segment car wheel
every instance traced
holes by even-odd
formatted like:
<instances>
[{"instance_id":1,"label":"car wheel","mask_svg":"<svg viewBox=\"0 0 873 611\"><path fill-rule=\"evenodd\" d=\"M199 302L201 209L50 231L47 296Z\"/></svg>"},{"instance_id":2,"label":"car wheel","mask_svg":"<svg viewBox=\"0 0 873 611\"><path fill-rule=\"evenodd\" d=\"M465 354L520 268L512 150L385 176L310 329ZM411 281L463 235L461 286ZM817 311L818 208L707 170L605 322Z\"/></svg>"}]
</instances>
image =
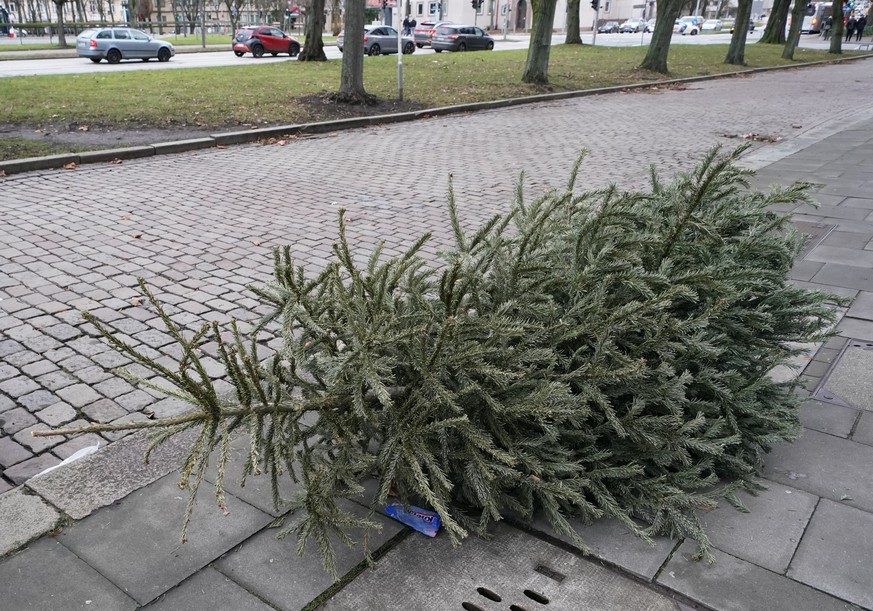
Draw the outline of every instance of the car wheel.
<instances>
[{"instance_id":1,"label":"car wheel","mask_svg":"<svg viewBox=\"0 0 873 611\"><path fill-rule=\"evenodd\" d=\"M416 43L416 46L420 49L424 47L424 45L420 43Z\"/></svg>"},{"instance_id":2,"label":"car wheel","mask_svg":"<svg viewBox=\"0 0 873 611\"><path fill-rule=\"evenodd\" d=\"M96 64L96 63L100 63L101 59L102 58L93 57L89 59L91 60L91 61Z\"/></svg>"},{"instance_id":3,"label":"car wheel","mask_svg":"<svg viewBox=\"0 0 873 611\"><path fill-rule=\"evenodd\" d=\"M289 46L289 56L292 57L298 56L300 52L300 48L299 44L295 43L291 43Z\"/></svg>"},{"instance_id":4,"label":"car wheel","mask_svg":"<svg viewBox=\"0 0 873 611\"><path fill-rule=\"evenodd\" d=\"M244 53L245 52L238 51L234 51L234 54L238 57L243 57Z\"/></svg>"},{"instance_id":5,"label":"car wheel","mask_svg":"<svg viewBox=\"0 0 873 611\"><path fill-rule=\"evenodd\" d=\"M148 62L150 58L141 58L141 61L146 62Z\"/></svg>"},{"instance_id":6,"label":"car wheel","mask_svg":"<svg viewBox=\"0 0 873 611\"><path fill-rule=\"evenodd\" d=\"M157 57L160 62L167 62L170 60L171 54L169 49L163 46L158 52Z\"/></svg>"},{"instance_id":7,"label":"car wheel","mask_svg":"<svg viewBox=\"0 0 873 611\"><path fill-rule=\"evenodd\" d=\"M271 52L271 55L274 57L278 56L278 52Z\"/></svg>"},{"instance_id":8,"label":"car wheel","mask_svg":"<svg viewBox=\"0 0 873 611\"><path fill-rule=\"evenodd\" d=\"M379 45L377 44L372 44L369 50L369 55L373 56L377 56L381 54L381 49Z\"/></svg>"},{"instance_id":9,"label":"car wheel","mask_svg":"<svg viewBox=\"0 0 873 611\"><path fill-rule=\"evenodd\" d=\"M489 51L494 49L494 42L492 41L488 41L486 45L486 50L490 50Z\"/></svg>"},{"instance_id":10,"label":"car wheel","mask_svg":"<svg viewBox=\"0 0 873 611\"><path fill-rule=\"evenodd\" d=\"M252 53L254 57L259 58L263 56L264 52L264 47L261 45L255 45L252 49Z\"/></svg>"},{"instance_id":11,"label":"car wheel","mask_svg":"<svg viewBox=\"0 0 873 611\"><path fill-rule=\"evenodd\" d=\"M415 45L410 42L408 42L404 44L403 49L403 54L410 54L414 53L415 49Z\"/></svg>"},{"instance_id":12,"label":"car wheel","mask_svg":"<svg viewBox=\"0 0 873 611\"><path fill-rule=\"evenodd\" d=\"M690 33L691 36L694 36L698 34L699 33L695 30L692 30Z\"/></svg>"},{"instance_id":13,"label":"car wheel","mask_svg":"<svg viewBox=\"0 0 873 611\"><path fill-rule=\"evenodd\" d=\"M459 44L457 49L459 52L463 52L466 51L466 46L463 42Z\"/></svg>"},{"instance_id":14,"label":"car wheel","mask_svg":"<svg viewBox=\"0 0 873 611\"><path fill-rule=\"evenodd\" d=\"M437 53L441 53L442 51L442 49L434 49L434 52Z\"/></svg>"},{"instance_id":15,"label":"car wheel","mask_svg":"<svg viewBox=\"0 0 873 611\"><path fill-rule=\"evenodd\" d=\"M119 64L122 58L120 51L116 49L110 49L106 56L107 61L111 64Z\"/></svg>"}]
</instances>

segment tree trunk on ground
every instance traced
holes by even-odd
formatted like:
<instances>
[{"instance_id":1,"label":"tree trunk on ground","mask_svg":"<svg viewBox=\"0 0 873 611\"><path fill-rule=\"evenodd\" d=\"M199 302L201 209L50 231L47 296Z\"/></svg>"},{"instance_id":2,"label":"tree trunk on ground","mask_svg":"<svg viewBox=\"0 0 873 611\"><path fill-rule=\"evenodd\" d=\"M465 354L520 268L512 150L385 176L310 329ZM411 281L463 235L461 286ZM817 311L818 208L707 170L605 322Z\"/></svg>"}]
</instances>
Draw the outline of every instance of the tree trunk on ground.
<instances>
[{"instance_id":1,"label":"tree trunk on ground","mask_svg":"<svg viewBox=\"0 0 873 611\"><path fill-rule=\"evenodd\" d=\"M775 0L763 35L759 42L767 44L781 44L785 43L785 30L787 21L787 17L791 0Z\"/></svg>"},{"instance_id":2,"label":"tree trunk on ground","mask_svg":"<svg viewBox=\"0 0 873 611\"><path fill-rule=\"evenodd\" d=\"M795 50L799 42L805 5L801 0L795 0L791 15L791 21L790 30L788 36L782 55L783 59L793 60Z\"/></svg>"},{"instance_id":3,"label":"tree trunk on ground","mask_svg":"<svg viewBox=\"0 0 873 611\"><path fill-rule=\"evenodd\" d=\"M365 91L363 81L363 38L365 15L365 0L346 0L344 20L344 44L342 62L340 87L337 97L338 101L348 103L366 103L371 99Z\"/></svg>"},{"instance_id":4,"label":"tree trunk on ground","mask_svg":"<svg viewBox=\"0 0 873 611\"><path fill-rule=\"evenodd\" d=\"M557 0L531 0L533 26L531 32L528 54L522 80L526 83L541 85L548 85L548 70L552 33L556 8Z\"/></svg>"},{"instance_id":5,"label":"tree trunk on ground","mask_svg":"<svg viewBox=\"0 0 873 611\"><path fill-rule=\"evenodd\" d=\"M325 21L324 10L325 0L312 0L311 5L306 14L306 20L304 32L305 40L303 47L298 56L298 61L328 61L324 52L323 33ZM359 29L363 30L363 21ZM361 46L363 45L362 34L361 35ZM346 40L350 39L347 35ZM348 27L346 31L348 34Z\"/></svg>"},{"instance_id":6,"label":"tree trunk on ground","mask_svg":"<svg viewBox=\"0 0 873 611\"><path fill-rule=\"evenodd\" d=\"M567 7L567 31L565 39L565 44L582 44L580 29L580 0L568 0Z\"/></svg>"},{"instance_id":7,"label":"tree trunk on ground","mask_svg":"<svg viewBox=\"0 0 873 611\"><path fill-rule=\"evenodd\" d=\"M833 2L833 23L830 43L829 52L833 54L842 54L842 41L845 29L844 26L844 16L842 4L839 2Z\"/></svg>"},{"instance_id":8,"label":"tree trunk on ground","mask_svg":"<svg viewBox=\"0 0 873 611\"><path fill-rule=\"evenodd\" d=\"M728 52L724 61L725 64L740 65L745 65L744 53L747 36L749 28L748 24L750 20L752 7L752 0L738 0L738 6L734 30Z\"/></svg>"},{"instance_id":9,"label":"tree trunk on ground","mask_svg":"<svg viewBox=\"0 0 873 611\"><path fill-rule=\"evenodd\" d=\"M58 32L58 46L63 48L67 46L66 42L63 10L64 0L53 0L56 8Z\"/></svg>"},{"instance_id":10,"label":"tree trunk on ground","mask_svg":"<svg viewBox=\"0 0 873 611\"><path fill-rule=\"evenodd\" d=\"M639 68L664 74L668 73L667 59L675 22L679 15L684 0L663 0L657 3L656 18L656 25L645 57Z\"/></svg>"},{"instance_id":11,"label":"tree trunk on ground","mask_svg":"<svg viewBox=\"0 0 873 611\"><path fill-rule=\"evenodd\" d=\"M332 0L331 5L331 32L334 37L338 36L342 30L342 20L343 16L342 11L342 4L341 0Z\"/></svg>"}]
</instances>

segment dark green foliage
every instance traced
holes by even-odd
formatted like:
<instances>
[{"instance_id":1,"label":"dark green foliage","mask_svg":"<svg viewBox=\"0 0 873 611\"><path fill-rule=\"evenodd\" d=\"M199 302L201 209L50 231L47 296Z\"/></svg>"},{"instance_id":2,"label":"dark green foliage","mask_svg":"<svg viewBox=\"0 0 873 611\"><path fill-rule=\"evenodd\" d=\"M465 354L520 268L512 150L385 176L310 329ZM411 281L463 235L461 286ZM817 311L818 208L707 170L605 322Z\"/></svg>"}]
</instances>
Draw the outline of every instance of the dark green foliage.
<instances>
[{"instance_id":1,"label":"dark green foliage","mask_svg":"<svg viewBox=\"0 0 873 611\"><path fill-rule=\"evenodd\" d=\"M520 185L511 211L470 234L461 229L452 196L448 203L458 243L438 270L428 269L416 255L427 235L400 257L383 261L377 249L364 267L357 264L346 239L342 214L334 261L316 278L307 278L286 251L276 254L274 283L255 291L275 309L265 323L277 322L285 344L280 354L260 364L239 337L227 344L211 329L238 396L220 401L198 363L194 340L177 333L185 354L178 372L157 369L202 411L173 421L169 433L197 422L205 424L184 474L201 477L206 458L217 447L222 461L230 433L242 428L252 436L252 450L246 474L262 470L274 478L293 476L302 480L299 504L308 511L290 530L317 543L332 571L329 537L345 528L369 526L339 509L337 498L362 493L361 481L372 476L378 479L377 508L391 495L438 510L453 542L511 513L525 519L542 510L556 530L577 538L566 517L615 517L644 540L657 533L693 537L707 558L710 545L694 512L724 497L737 506L736 489L756 490L755 475L764 454L778 441L793 439L799 430L793 385L773 383L767 373L794 353L788 343L820 340L834 320L825 295L794 288L786 277L801 244L786 217L766 210L772 204L806 200L807 184L762 193L748 190L749 173L733 165L741 150L728 155L713 151L691 172L664 184L653 173L650 193L626 193L613 188L575 195L575 171L566 190L526 201Z\"/></svg>"}]
</instances>

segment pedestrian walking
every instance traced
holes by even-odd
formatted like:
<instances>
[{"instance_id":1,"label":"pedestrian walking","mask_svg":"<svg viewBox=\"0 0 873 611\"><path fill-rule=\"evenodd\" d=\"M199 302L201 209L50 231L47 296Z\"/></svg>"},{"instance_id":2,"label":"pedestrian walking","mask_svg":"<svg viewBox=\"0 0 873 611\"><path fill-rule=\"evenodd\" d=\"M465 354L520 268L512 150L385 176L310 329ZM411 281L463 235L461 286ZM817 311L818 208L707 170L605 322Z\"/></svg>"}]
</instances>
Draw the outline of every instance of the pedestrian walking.
<instances>
[{"instance_id":1,"label":"pedestrian walking","mask_svg":"<svg viewBox=\"0 0 873 611\"><path fill-rule=\"evenodd\" d=\"M821 34L824 40L830 40L833 24L833 19L830 15L824 22Z\"/></svg>"},{"instance_id":2,"label":"pedestrian walking","mask_svg":"<svg viewBox=\"0 0 873 611\"><path fill-rule=\"evenodd\" d=\"M853 13L849 15L849 16L846 22L846 30L845 41L847 42L851 40L855 32L856 24L857 23Z\"/></svg>"},{"instance_id":3,"label":"pedestrian walking","mask_svg":"<svg viewBox=\"0 0 873 611\"><path fill-rule=\"evenodd\" d=\"M410 34L414 36L414 31L417 25L417 23L414 17L413 17L410 22Z\"/></svg>"},{"instance_id":4,"label":"pedestrian walking","mask_svg":"<svg viewBox=\"0 0 873 611\"><path fill-rule=\"evenodd\" d=\"M857 19L855 28L856 34L856 41L860 42L864 33L867 23L867 19L866 15L862 15Z\"/></svg>"},{"instance_id":5,"label":"pedestrian walking","mask_svg":"<svg viewBox=\"0 0 873 611\"><path fill-rule=\"evenodd\" d=\"M410 33L410 19L408 15L404 18L403 23L403 34L405 35L409 35Z\"/></svg>"}]
</instances>

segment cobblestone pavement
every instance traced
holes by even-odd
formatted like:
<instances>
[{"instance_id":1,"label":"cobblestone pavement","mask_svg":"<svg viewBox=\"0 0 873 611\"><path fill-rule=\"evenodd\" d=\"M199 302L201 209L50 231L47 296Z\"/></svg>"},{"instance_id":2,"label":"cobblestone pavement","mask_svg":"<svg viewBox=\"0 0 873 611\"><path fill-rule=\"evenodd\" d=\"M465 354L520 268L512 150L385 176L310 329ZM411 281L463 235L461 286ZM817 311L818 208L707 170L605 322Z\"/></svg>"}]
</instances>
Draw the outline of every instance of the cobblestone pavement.
<instances>
[{"instance_id":1,"label":"cobblestone pavement","mask_svg":"<svg viewBox=\"0 0 873 611\"><path fill-rule=\"evenodd\" d=\"M777 143L755 142L750 160L781 156L873 115L868 61L791 70L643 92L604 95L292 140L285 145L250 145L64 170L31 173L0 179L0 439L0 492L87 446L105 440L91 433L74 439L30 437L34 428L175 415L186 408L178 400L135 387L109 371L130 362L107 346L78 312L85 308L153 357L167 360L179 354L157 315L143 303L135 278L143 275L178 324L193 330L206 321L253 320L262 310L246 286L269 279L272 246L287 244L309 271L320 268L330 258L338 207L348 208L351 240L366 253L380 238L386 240L386 254L395 254L426 230L435 235L424 251L432 258L452 240L444 203L451 173L463 223L473 226L508 205L521 170L525 172L528 196L565 182L574 159L583 147L590 151L580 181L585 188L615 182L628 188L645 184L651 163L665 175L687 168L715 143L735 146L749 132L783 139ZM219 362L212 360L210 373L220 377ZM134 364L133 373L148 373Z\"/></svg>"}]
</instances>

